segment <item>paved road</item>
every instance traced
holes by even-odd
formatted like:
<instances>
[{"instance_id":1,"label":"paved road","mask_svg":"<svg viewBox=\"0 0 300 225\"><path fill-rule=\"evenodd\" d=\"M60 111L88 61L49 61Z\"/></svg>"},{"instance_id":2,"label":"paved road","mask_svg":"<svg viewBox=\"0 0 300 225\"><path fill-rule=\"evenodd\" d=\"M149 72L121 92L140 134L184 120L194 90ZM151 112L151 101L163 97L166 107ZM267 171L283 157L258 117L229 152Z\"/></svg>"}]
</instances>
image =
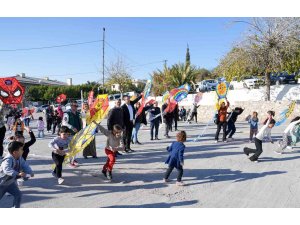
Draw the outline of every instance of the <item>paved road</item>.
<instances>
[{"instance_id":1,"label":"paved road","mask_svg":"<svg viewBox=\"0 0 300 225\"><path fill-rule=\"evenodd\" d=\"M28 181L21 188L24 196L22 207L32 208L51 207L183 207L300 207L300 182L299 178L300 154L299 147L296 151L277 156L273 151L277 145L269 143L262 144L264 151L259 163L251 163L241 151L244 146L255 146L248 143L248 123L237 123L236 141L227 143L214 143L213 138L215 130L215 126L208 127L206 134L198 143L192 141L201 131L206 124L191 124L179 123L179 129L187 132L189 140L186 144L184 173L183 180L187 186L179 187L175 186L176 170L170 177L174 180L168 184L164 184L162 180L166 167L164 162L167 157L166 146L176 137L173 131L171 140L164 139L160 131L161 141L149 141L149 127L142 128L139 139L144 145L131 147L137 152L118 157L113 173L113 182L108 182L100 172L106 158L103 151L105 139L103 135L97 135L96 139L98 159L87 159L79 158L81 166L75 169L64 167L63 174L65 178L65 185L58 185L56 180L51 175L51 150L47 147L48 143L53 136L49 135L32 146L28 161L37 175ZM12 197L5 196L0 202L0 207L11 207ZM284 126L274 128L272 137L280 138Z\"/></svg>"}]
</instances>

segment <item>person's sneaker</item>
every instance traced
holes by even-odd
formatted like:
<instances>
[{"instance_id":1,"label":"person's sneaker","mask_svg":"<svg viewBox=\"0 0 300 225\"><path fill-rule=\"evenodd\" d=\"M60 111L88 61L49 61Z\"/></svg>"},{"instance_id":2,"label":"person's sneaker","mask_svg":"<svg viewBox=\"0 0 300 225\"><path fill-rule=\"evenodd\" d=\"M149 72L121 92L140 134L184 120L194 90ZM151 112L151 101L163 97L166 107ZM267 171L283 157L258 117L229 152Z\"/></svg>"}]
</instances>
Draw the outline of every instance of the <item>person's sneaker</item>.
<instances>
[{"instance_id":1,"label":"person's sneaker","mask_svg":"<svg viewBox=\"0 0 300 225\"><path fill-rule=\"evenodd\" d=\"M167 183L171 181L172 180L166 179L165 178L163 179L164 183Z\"/></svg>"},{"instance_id":2,"label":"person's sneaker","mask_svg":"<svg viewBox=\"0 0 300 225\"><path fill-rule=\"evenodd\" d=\"M273 152L280 155L282 154L282 152L276 151Z\"/></svg>"},{"instance_id":3,"label":"person's sneaker","mask_svg":"<svg viewBox=\"0 0 300 225\"><path fill-rule=\"evenodd\" d=\"M226 143L229 141L225 140L222 142Z\"/></svg>"},{"instance_id":4,"label":"person's sneaker","mask_svg":"<svg viewBox=\"0 0 300 225\"><path fill-rule=\"evenodd\" d=\"M112 180L112 173L113 172L109 171L107 173L107 178L108 180Z\"/></svg>"},{"instance_id":5,"label":"person's sneaker","mask_svg":"<svg viewBox=\"0 0 300 225\"><path fill-rule=\"evenodd\" d=\"M73 163L74 165L78 166L79 164L77 160L75 159L74 158Z\"/></svg>"},{"instance_id":6,"label":"person's sneaker","mask_svg":"<svg viewBox=\"0 0 300 225\"><path fill-rule=\"evenodd\" d=\"M57 178L56 174L53 170L52 173L51 173L53 177Z\"/></svg>"},{"instance_id":7,"label":"person's sneaker","mask_svg":"<svg viewBox=\"0 0 300 225\"><path fill-rule=\"evenodd\" d=\"M171 138L168 134L166 137L167 138Z\"/></svg>"},{"instance_id":8,"label":"person's sneaker","mask_svg":"<svg viewBox=\"0 0 300 225\"><path fill-rule=\"evenodd\" d=\"M124 155L122 154L118 151L117 150L116 155Z\"/></svg>"},{"instance_id":9,"label":"person's sneaker","mask_svg":"<svg viewBox=\"0 0 300 225\"><path fill-rule=\"evenodd\" d=\"M156 140L160 140L157 136L155 139Z\"/></svg>"},{"instance_id":10,"label":"person's sneaker","mask_svg":"<svg viewBox=\"0 0 300 225\"><path fill-rule=\"evenodd\" d=\"M139 142L139 141L135 142L139 145L141 145L143 144Z\"/></svg>"},{"instance_id":11,"label":"person's sneaker","mask_svg":"<svg viewBox=\"0 0 300 225\"><path fill-rule=\"evenodd\" d=\"M88 159L88 157L86 156L84 156L84 159Z\"/></svg>"},{"instance_id":12,"label":"person's sneaker","mask_svg":"<svg viewBox=\"0 0 300 225\"><path fill-rule=\"evenodd\" d=\"M291 150L293 150L293 147L291 146L287 146L286 149Z\"/></svg>"},{"instance_id":13,"label":"person's sneaker","mask_svg":"<svg viewBox=\"0 0 300 225\"><path fill-rule=\"evenodd\" d=\"M62 178L58 178L58 184L62 184L64 181L64 179Z\"/></svg>"},{"instance_id":14,"label":"person's sneaker","mask_svg":"<svg viewBox=\"0 0 300 225\"><path fill-rule=\"evenodd\" d=\"M132 149L128 149L129 153L134 152L136 151Z\"/></svg>"},{"instance_id":15,"label":"person's sneaker","mask_svg":"<svg viewBox=\"0 0 300 225\"><path fill-rule=\"evenodd\" d=\"M96 156L91 157L97 159L99 157Z\"/></svg>"},{"instance_id":16,"label":"person's sneaker","mask_svg":"<svg viewBox=\"0 0 300 225\"><path fill-rule=\"evenodd\" d=\"M70 166L68 167L74 168L78 167L72 162L68 164Z\"/></svg>"},{"instance_id":17,"label":"person's sneaker","mask_svg":"<svg viewBox=\"0 0 300 225\"><path fill-rule=\"evenodd\" d=\"M177 180L176 185L179 186L184 186L184 183L182 181L178 182Z\"/></svg>"},{"instance_id":18,"label":"person's sneaker","mask_svg":"<svg viewBox=\"0 0 300 225\"><path fill-rule=\"evenodd\" d=\"M251 162L258 163L258 160L252 160L250 159Z\"/></svg>"},{"instance_id":19,"label":"person's sneaker","mask_svg":"<svg viewBox=\"0 0 300 225\"><path fill-rule=\"evenodd\" d=\"M215 140L215 143L218 143L218 140Z\"/></svg>"},{"instance_id":20,"label":"person's sneaker","mask_svg":"<svg viewBox=\"0 0 300 225\"><path fill-rule=\"evenodd\" d=\"M252 143L252 140L249 140L249 143Z\"/></svg>"},{"instance_id":21,"label":"person's sneaker","mask_svg":"<svg viewBox=\"0 0 300 225\"><path fill-rule=\"evenodd\" d=\"M150 141L151 139L151 141L155 139L151 138Z\"/></svg>"},{"instance_id":22,"label":"person's sneaker","mask_svg":"<svg viewBox=\"0 0 300 225\"><path fill-rule=\"evenodd\" d=\"M102 170L102 174L107 178L107 174L105 170Z\"/></svg>"}]
</instances>

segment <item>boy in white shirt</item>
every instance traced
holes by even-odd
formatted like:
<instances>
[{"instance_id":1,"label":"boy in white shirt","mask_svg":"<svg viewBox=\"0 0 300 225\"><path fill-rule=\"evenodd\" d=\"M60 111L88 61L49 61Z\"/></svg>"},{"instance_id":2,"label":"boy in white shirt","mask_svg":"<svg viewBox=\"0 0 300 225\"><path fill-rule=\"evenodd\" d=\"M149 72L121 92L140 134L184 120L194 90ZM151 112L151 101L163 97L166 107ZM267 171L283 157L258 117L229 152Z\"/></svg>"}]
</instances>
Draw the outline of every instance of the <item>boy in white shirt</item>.
<instances>
[{"instance_id":1,"label":"boy in white shirt","mask_svg":"<svg viewBox=\"0 0 300 225\"><path fill-rule=\"evenodd\" d=\"M263 151L262 146L262 141L265 136L269 139L272 144L273 142L271 136L271 130L274 126L276 122L272 117L272 116L271 114L268 115L268 119L265 125L260 129L258 133L254 139L256 149L251 149L247 147L244 148L244 152L248 157L250 153L254 153L250 158L249 156L250 161L257 162L259 157Z\"/></svg>"}]
</instances>

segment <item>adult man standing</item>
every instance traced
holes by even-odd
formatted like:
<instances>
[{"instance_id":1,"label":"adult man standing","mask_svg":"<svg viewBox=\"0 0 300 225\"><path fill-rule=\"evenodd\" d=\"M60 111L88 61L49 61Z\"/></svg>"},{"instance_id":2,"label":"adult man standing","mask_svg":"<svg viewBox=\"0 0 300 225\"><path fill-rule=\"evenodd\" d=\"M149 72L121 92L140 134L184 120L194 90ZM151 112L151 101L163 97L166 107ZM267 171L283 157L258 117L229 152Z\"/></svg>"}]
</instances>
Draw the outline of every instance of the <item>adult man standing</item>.
<instances>
[{"instance_id":1,"label":"adult man standing","mask_svg":"<svg viewBox=\"0 0 300 225\"><path fill-rule=\"evenodd\" d=\"M47 132L49 133L51 130L52 122L54 113L52 107L49 105L45 110L45 114L47 126Z\"/></svg>"},{"instance_id":2,"label":"adult man standing","mask_svg":"<svg viewBox=\"0 0 300 225\"><path fill-rule=\"evenodd\" d=\"M113 126L116 124L121 125L119 126L124 127L123 115L123 111L121 107L121 99L117 99L115 102L115 107L110 110L108 114L107 124L108 128L109 131L113 130Z\"/></svg>"},{"instance_id":3,"label":"adult man standing","mask_svg":"<svg viewBox=\"0 0 300 225\"><path fill-rule=\"evenodd\" d=\"M128 152L133 152L133 151L130 147L131 140L133 127L134 123L135 113L134 104L136 104L142 97L143 93L141 93L141 95L135 99L136 100L131 101L129 96L125 96L124 98L125 104L122 105L123 117L123 124L124 132L123 139L125 146L125 152L130 153Z\"/></svg>"},{"instance_id":4,"label":"adult man standing","mask_svg":"<svg viewBox=\"0 0 300 225\"><path fill-rule=\"evenodd\" d=\"M151 140L153 140L153 132L155 128L155 140L159 140L158 138L159 124L162 123L161 115L161 111L159 107L158 106L158 102L156 101L151 109L148 110L149 114L149 118L151 131Z\"/></svg>"},{"instance_id":5,"label":"adult man standing","mask_svg":"<svg viewBox=\"0 0 300 225\"><path fill-rule=\"evenodd\" d=\"M74 135L83 128L83 126L80 112L77 111L77 109L78 105L76 101L72 101L71 104L71 109L70 109L64 113L63 117L62 126L66 126L70 129L72 137ZM70 165L71 167L75 167L79 165L74 156L74 158L71 160Z\"/></svg>"}]
</instances>

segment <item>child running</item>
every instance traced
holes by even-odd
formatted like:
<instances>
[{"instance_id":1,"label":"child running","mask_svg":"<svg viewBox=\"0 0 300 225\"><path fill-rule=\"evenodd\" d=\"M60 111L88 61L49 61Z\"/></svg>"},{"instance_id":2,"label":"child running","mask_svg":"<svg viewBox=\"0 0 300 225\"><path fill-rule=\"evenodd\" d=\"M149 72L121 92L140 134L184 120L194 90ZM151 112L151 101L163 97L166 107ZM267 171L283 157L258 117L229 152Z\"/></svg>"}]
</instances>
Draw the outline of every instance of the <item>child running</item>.
<instances>
[{"instance_id":1,"label":"child running","mask_svg":"<svg viewBox=\"0 0 300 225\"><path fill-rule=\"evenodd\" d=\"M279 150L275 150L274 152L278 154L282 154L283 152L286 148L291 150L293 148L289 145L291 145L292 139L292 132L295 126L299 124L300 123L300 119L298 117L298 120L291 122L284 131L283 133L283 137L281 141L280 140L278 144L280 148Z\"/></svg>"},{"instance_id":2,"label":"child running","mask_svg":"<svg viewBox=\"0 0 300 225\"><path fill-rule=\"evenodd\" d=\"M268 113L268 119L266 123L260 130L254 139L256 149L251 149L247 147L244 148L244 152L248 157L250 153L255 153L248 159L253 162L258 162L258 159L262 152L263 152L262 145L262 141L266 135L272 144L273 142L271 138L271 130L274 126L276 122L273 118L271 113Z\"/></svg>"},{"instance_id":3,"label":"child running","mask_svg":"<svg viewBox=\"0 0 300 225\"><path fill-rule=\"evenodd\" d=\"M107 161L105 165L103 167L102 172L104 175L108 180L112 180L112 172L114 164L115 164L116 158L115 156L117 151L123 151L124 149L124 145L122 139L122 128L119 124L115 124L112 131L106 130L103 126L99 125L98 126L99 130L107 137L105 152L107 156Z\"/></svg>"},{"instance_id":4,"label":"child running","mask_svg":"<svg viewBox=\"0 0 300 225\"><path fill-rule=\"evenodd\" d=\"M8 146L8 151L9 153L3 160L0 167L0 201L6 192L14 196L13 207L20 208L22 198L22 194L19 189L17 185L16 179L21 178L25 179L29 177L33 177L34 175L31 169L27 163L22 157L23 149L23 143L16 141L12 141Z\"/></svg>"},{"instance_id":5,"label":"child running","mask_svg":"<svg viewBox=\"0 0 300 225\"><path fill-rule=\"evenodd\" d=\"M165 163L168 164L168 168L165 174L164 181L165 182L169 182L169 180L168 179L173 169L176 168L178 172L176 185L181 186L185 185L184 184L181 180L182 180L183 171L184 159L184 155L185 145L183 144L186 140L186 133L185 131L181 131L177 133L176 137L177 141L173 142L167 149L169 153L169 156Z\"/></svg>"},{"instance_id":6,"label":"child running","mask_svg":"<svg viewBox=\"0 0 300 225\"><path fill-rule=\"evenodd\" d=\"M255 136L257 135L258 127L259 120L258 117L258 113L255 111L254 111L251 118L248 121L248 122L250 125L250 137L249 141L250 143L253 142L253 135Z\"/></svg>"},{"instance_id":7,"label":"child running","mask_svg":"<svg viewBox=\"0 0 300 225\"><path fill-rule=\"evenodd\" d=\"M53 172L52 171L52 175L58 179L58 184L62 184L64 181L64 179L62 177L62 167L66 153L67 151L68 153L68 146L72 138L73 137L69 137L69 131L68 127L64 126L62 126L59 131L59 136L55 137L49 144L49 147L53 150L52 153L52 158L56 166Z\"/></svg>"}]
</instances>

